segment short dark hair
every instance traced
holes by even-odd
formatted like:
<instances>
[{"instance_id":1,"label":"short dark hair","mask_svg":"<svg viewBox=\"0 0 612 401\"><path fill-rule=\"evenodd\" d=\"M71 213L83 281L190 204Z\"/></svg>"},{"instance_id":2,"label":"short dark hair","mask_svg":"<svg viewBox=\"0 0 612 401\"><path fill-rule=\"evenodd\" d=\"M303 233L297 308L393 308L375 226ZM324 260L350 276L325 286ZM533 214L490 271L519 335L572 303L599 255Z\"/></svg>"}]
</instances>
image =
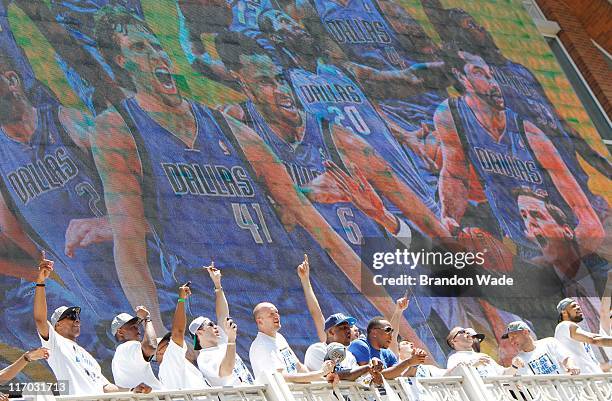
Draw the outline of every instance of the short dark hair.
<instances>
[{"instance_id":1,"label":"short dark hair","mask_svg":"<svg viewBox=\"0 0 612 401\"><path fill-rule=\"evenodd\" d=\"M539 193L535 191L528 187L520 187L512 190L512 193L517 201L519 196L524 196L533 198L539 200L543 201L546 209L551 216L557 224L562 225L569 225L569 220L565 212L559 207L551 203L549 198L547 194Z\"/></svg>"},{"instance_id":2,"label":"short dark hair","mask_svg":"<svg viewBox=\"0 0 612 401\"><path fill-rule=\"evenodd\" d=\"M367 331L367 333L368 337L371 331L372 330L377 328L380 326L382 321L386 321L387 320L385 317L381 316L377 316L373 318L368 322L368 323L366 331Z\"/></svg>"},{"instance_id":3,"label":"short dark hair","mask_svg":"<svg viewBox=\"0 0 612 401\"><path fill-rule=\"evenodd\" d=\"M269 56L263 47L254 39L240 33L227 31L219 34L215 38L215 45L218 53L223 63L228 70L236 72L243 66L239 56L245 55L247 56L258 55L264 55Z\"/></svg>"},{"instance_id":4,"label":"short dark hair","mask_svg":"<svg viewBox=\"0 0 612 401\"><path fill-rule=\"evenodd\" d=\"M146 22L123 7L119 6L105 6L96 13L95 20L95 41L101 54L112 70L119 85L130 90L134 90L134 84L128 73L122 68L116 64L115 57L121 54L120 47L115 38L115 34L119 32L126 33L128 26L141 26L150 32L152 32Z\"/></svg>"}]
</instances>

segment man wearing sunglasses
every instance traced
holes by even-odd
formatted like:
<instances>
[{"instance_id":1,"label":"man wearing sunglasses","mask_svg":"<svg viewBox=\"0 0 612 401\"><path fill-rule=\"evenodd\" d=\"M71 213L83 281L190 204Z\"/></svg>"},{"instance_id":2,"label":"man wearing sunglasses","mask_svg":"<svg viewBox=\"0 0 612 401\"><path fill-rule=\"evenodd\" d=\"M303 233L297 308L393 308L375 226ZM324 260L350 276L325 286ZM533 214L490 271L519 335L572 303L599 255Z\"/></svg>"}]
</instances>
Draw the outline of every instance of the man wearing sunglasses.
<instances>
[{"instance_id":1,"label":"man wearing sunglasses","mask_svg":"<svg viewBox=\"0 0 612 401\"><path fill-rule=\"evenodd\" d=\"M77 338L80 334L80 306L61 306L56 309L51 316L50 321L47 321L47 303L45 289L45 282L53 272L53 261L46 259L43 251L42 258L39 264L39 272L36 280L33 311L35 324L43 347L49 350L48 363L58 381L63 380L67 381L66 391L67 395L87 395L114 392L128 391L128 388L122 388L111 383L103 376L100 366L91 354L76 343ZM138 393L147 393L151 392L151 386L141 383L129 390Z\"/></svg>"},{"instance_id":2,"label":"man wearing sunglasses","mask_svg":"<svg viewBox=\"0 0 612 401\"><path fill-rule=\"evenodd\" d=\"M403 372L411 366L424 363L428 353L420 349L416 349L413 355L409 358L400 362L397 357L392 351L388 349L392 342L395 331L390 322L382 317L375 317L368 322L367 331L367 339L358 339L352 342L349 347L349 351L354 355L359 365L367 365L375 358L381 360L383 365L382 375L386 379L393 379L401 376Z\"/></svg>"},{"instance_id":3,"label":"man wearing sunglasses","mask_svg":"<svg viewBox=\"0 0 612 401\"><path fill-rule=\"evenodd\" d=\"M474 343L479 340L479 335L471 328L454 327L449 333L446 339L447 343L455 352L450 355L447 362L447 369L450 371L460 364L466 364L475 368L481 377L508 375L512 375L516 374L518 369L524 366L522 359L515 357L512 362L512 366L508 368L503 367L496 362L488 355L478 352L473 349Z\"/></svg>"},{"instance_id":4,"label":"man wearing sunglasses","mask_svg":"<svg viewBox=\"0 0 612 401\"><path fill-rule=\"evenodd\" d=\"M215 268L214 263L206 268L214 284L216 314L217 322L221 324L221 328L208 318L201 316L194 319L189 326L189 330L194 340L194 350L200 350L197 359L197 364L200 371L212 386L238 386L244 384L253 384L255 380L236 350L237 325L229 316L229 306L221 284L221 271Z\"/></svg>"},{"instance_id":5,"label":"man wearing sunglasses","mask_svg":"<svg viewBox=\"0 0 612 401\"><path fill-rule=\"evenodd\" d=\"M147 383L154 390L162 390L163 386L153 373L150 363L155 353L156 347L156 333L148 310L143 305L135 308L135 318L127 313L121 313L112 320L111 327L111 332L119 343L112 360L112 372L116 383L121 386L131 388L141 382ZM141 324L144 329L144 336L140 330Z\"/></svg>"}]
</instances>

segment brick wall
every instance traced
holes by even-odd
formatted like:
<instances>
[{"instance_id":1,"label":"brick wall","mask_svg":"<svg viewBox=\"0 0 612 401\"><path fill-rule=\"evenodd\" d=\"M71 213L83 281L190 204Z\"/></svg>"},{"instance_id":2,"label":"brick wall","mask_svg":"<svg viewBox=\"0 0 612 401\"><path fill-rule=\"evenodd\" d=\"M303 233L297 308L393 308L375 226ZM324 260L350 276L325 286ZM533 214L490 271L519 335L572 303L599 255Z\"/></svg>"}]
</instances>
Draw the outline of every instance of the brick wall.
<instances>
[{"instance_id":1,"label":"brick wall","mask_svg":"<svg viewBox=\"0 0 612 401\"><path fill-rule=\"evenodd\" d=\"M562 27L558 35L560 39L591 88L604 109L608 116L612 118L612 88L611 71L603 55L591 42L591 37L609 51L612 40L612 5L606 0L536 0L540 8L549 20L555 21Z\"/></svg>"}]
</instances>

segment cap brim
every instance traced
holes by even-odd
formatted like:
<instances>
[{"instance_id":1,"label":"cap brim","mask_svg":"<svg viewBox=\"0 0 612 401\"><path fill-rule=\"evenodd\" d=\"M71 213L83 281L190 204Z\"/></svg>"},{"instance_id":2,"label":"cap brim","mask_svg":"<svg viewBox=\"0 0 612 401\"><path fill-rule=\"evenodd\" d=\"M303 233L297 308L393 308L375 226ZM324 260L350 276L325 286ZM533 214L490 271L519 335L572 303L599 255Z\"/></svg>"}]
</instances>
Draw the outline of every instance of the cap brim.
<instances>
[{"instance_id":1,"label":"cap brim","mask_svg":"<svg viewBox=\"0 0 612 401\"><path fill-rule=\"evenodd\" d=\"M121 327L122 327L129 324L133 323L138 322L141 320L138 316L134 317L128 321L124 323Z\"/></svg>"},{"instance_id":2,"label":"cap brim","mask_svg":"<svg viewBox=\"0 0 612 401\"><path fill-rule=\"evenodd\" d=\"M472 336L472 337L477 339L482 342L485 338L485 335L481 333L478 333Z\"/></svg>"},{"instance_id":3,"label":"cap brim","mask_svg":"<svg viewBox=\"0 0 612 401\"><path fill-rule=\"evenodd\" d=\"M75 312L80 315L81 308L78 306L70 306L72 307L68 307L60 316L57 320L57 322L58 322L67 317L68 314L74 311Z\"/></svg>"}]
</instances>

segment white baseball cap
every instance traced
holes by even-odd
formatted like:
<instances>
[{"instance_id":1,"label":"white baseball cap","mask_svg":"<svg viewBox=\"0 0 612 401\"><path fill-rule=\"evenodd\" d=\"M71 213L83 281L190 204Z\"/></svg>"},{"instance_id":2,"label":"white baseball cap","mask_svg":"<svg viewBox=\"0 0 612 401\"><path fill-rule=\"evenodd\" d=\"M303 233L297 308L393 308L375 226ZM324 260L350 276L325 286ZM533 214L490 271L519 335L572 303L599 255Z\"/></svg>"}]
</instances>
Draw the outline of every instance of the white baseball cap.
<instances>
[{"instance_id":1,"label":"white baseball cap","mask_svg":"<svg viewBox=\"0 0 612 401\"><path fill-rule=\"evenodd\" d=\"M131 316L130 314L126 313L122 313L114 317L111 323L111 332L113 336L115 336L119 328L128 323L131 323L140 319L141 318Z\"/></svg>"}]
</instances>

